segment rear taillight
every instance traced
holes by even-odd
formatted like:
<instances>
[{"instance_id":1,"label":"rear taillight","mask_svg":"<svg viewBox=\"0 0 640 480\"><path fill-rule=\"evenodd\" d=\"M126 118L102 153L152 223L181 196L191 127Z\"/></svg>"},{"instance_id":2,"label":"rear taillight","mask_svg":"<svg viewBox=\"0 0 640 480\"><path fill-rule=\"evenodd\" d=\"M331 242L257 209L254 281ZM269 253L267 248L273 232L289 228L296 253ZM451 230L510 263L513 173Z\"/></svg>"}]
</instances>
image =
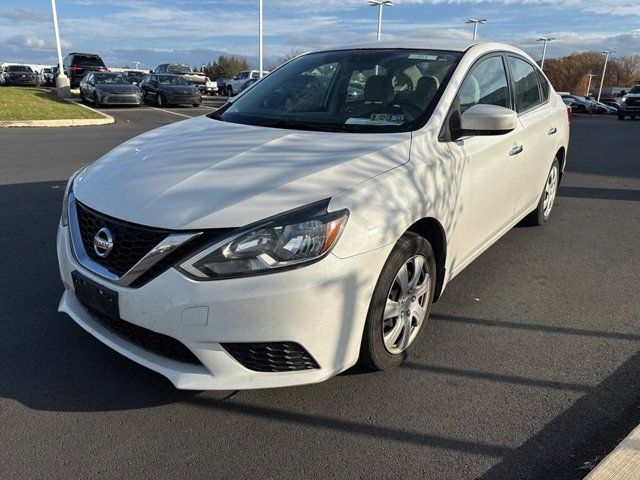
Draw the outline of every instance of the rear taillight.
<instances>
[{"instance_id":1,"label":"rear taillight","mask_svg":"<svg viewBox=\"0 0 640 480\"><path fill-rule=\"evenodd\" d=\"M83 70L82 67L76 66L71 66L70 69L72 71L79 71Z\"/></svg>"},{"instance_id":2,"label":"rear taillight","mask_svg":"<svg viewBox=\"0 0 640 480\"><path fill-rule=\"evenodd\" d=\"M572 115L572 108L571 106L567 106L567 111L568 123L571 123Z\"/></svg>"},{"instance_id":3,"label":"rear taillight","mask_svg":"<svg viewBox=\"0 0 640 480\"><path fill-rule=\"evenodd\" d=\"M209 83L210 81L208 77L205 77L205 83Z\"/></svg>"}]
</instances>

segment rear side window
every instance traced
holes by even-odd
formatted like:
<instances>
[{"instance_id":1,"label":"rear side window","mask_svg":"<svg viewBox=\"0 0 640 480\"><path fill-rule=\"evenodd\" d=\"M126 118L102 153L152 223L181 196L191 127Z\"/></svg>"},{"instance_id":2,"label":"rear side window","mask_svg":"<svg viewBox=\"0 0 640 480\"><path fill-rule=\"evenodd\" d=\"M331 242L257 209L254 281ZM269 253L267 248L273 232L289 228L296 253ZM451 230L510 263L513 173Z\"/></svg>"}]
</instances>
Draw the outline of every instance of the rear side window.
<instances>
[{"instance_id":1,"label":"rear side window","mask_svg":"<svg viewBox=\"0 0 640 480\"><path fill-rule=\"evenodd\" d=\"M540 92L538 84L538 80L535 68L527 62L517 57L508 56L508 63L512 74L515 91L516 111L520 113L535 107L543 102L540 97Z\"/></svg>"},{"instance_id":2,"label":"rear side window","mask_svg":"<svg viewBox=\"0 0 640 480\"><path fill-rule=\"evenodd\" d=\"M73 61L74 65L87 66L104 66L104 62L99 58L101 57L91 56L75 55Z\"/></svg>"},{"instance_id":3,"label":"rear side window","mask_svg":"<svg viewBox=\"0 0 640 480\"><path fill-rule=\"evenodd\" d=\"M549 83L543 74L539 71L537 71L539 81L541 89L542 102L545 102L549 100L550 85Z\"/></svg>"},{"instance_id":4,"label":"rear side window","mask_svg":"<svg viewBox=\"0 0 640 480\"><path fill-rule=\"evenodd\" d=\"M510 108L509 91L506 73L501 55L485 59L475 65L464 81L459 93L459 98L461 113L474 105L481 104L498 105L506 108Z\"/></svg>"}]
</instances>

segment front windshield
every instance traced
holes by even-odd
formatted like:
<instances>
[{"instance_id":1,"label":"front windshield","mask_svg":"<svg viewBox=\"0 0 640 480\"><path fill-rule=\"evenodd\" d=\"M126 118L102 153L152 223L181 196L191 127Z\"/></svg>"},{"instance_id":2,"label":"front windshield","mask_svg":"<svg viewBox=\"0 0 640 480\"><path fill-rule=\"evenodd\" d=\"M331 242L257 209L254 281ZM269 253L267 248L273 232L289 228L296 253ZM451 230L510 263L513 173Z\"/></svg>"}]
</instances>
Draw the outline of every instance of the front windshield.
<instances>
[{"instance_id":1,"label":"front windshield","mask_svg":"<svg viewBox=\"0 0 640 480\"><path fill-rule=\"evenodd\" d=\"M183 78L176 75L158 75L157 78L158 83L164 85L186 85L189 83Z\"/></svg>"},{"instance_id":2,"label":"front windshield","mask_svg":"<svg viewBox=\"0 0 640 480\"><path fill-rule=\"evenodd\" d=\"M280 128L358 132L388 132L414 130L426 122L462 54L441 51L392 49L350 50L315 53L301 56L262 79L234 101L208 117L229 122Z\"/></svg>"},{"instance_id":3,"label":"front windshield","mask_svg":"<svg viewBox=\"0 0 640 480\"><path fill-rule=\"evenodd\" d=\"M128 84L129 82L124 75L120 74L95 74L94 79L96 84Z\"/></svg>"},{"instance_id":4,"label":"front windshield","mask_svg":"<svg viewBox=\"0 0 640 480\"><path fill-rule=\"evenodd\" d=\"M636 85L630 89L629 93L634 94L640 94L640 85Z\"/></svg>"}]
</instances>

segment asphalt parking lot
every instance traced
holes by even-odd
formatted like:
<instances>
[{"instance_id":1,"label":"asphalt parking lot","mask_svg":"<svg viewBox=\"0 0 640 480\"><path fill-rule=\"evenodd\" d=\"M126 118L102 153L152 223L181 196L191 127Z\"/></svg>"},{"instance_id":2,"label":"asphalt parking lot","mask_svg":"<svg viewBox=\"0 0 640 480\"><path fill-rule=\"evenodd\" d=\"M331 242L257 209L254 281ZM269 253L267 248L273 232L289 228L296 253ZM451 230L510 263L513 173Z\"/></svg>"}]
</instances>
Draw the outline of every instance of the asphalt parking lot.
<instances>
[{"instance_id":1,"label":"asphalt parking lot","mask_svg":"<svg viewBox=\"0 0 640 480\"><path fill-rule=\"evenodd\" d=\"M62 292L55 255L55 235L65 181L74 170L93 160L125 140L150 129L213 109L213 107L165 109L104 109L117 119L114 125L65 129L0 129L0 245L3 251L0 279L0 469L4 478L286 478L561 479L580 478L640 421L640 299L640 256L636 253L640 231L640 121L619 122L613 117L574 117L568 166L550 223L541 229L516 227L456 278L435 306L424 342L405 366L392 372L369 373L354 369L325 383L294 388L235 392L188 392L175 390L167 380L113 352L56 310Z\"/></svg>"}]
</instances>

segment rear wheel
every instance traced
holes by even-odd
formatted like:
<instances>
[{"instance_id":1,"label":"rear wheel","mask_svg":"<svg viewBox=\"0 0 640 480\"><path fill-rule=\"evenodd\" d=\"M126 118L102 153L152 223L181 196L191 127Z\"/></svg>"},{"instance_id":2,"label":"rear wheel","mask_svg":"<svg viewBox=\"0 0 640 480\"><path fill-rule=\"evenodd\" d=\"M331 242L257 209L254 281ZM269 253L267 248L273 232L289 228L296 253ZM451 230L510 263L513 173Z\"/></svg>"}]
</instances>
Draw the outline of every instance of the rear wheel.
<instances>
[{"instance_id":1,"label":"rear wheel","mask_svg":"<svg viewBox=\"0 0 640 480\"><path fill-rule=\"evenodd\" d=\"M387 370L401 365L415 346L429 315L435 289L435 260L431 246L427 240L413 232L407 232L399 239L388 258L376 285L371 301L363 334L360 358L361 362L372 370Z\"/></svg>"},{"instance_id":2,"label":"rear wheel","mask_svg":"<svg viewBox=\"0 0 640 480\"><path fill-rule=\"evenodd\" d=\"M233 95L233 89L230 85L228 88L227 86L227 95L228 97L232 97Z\"/></svg>"},{"instance_id":3,"label":"rear wheel","mask_svg":"<svg viewBox=\"0 0 640 480\"><path fill-rule=\"evenodd\" d=\"M524 222L532 226L540 226L544 224L549 220L557 192L560 178L560 166L559 161L556 157L553 162L545 182L544 188L538 204L535 210L528 215Z\"/></svg>"}]
</instances>

